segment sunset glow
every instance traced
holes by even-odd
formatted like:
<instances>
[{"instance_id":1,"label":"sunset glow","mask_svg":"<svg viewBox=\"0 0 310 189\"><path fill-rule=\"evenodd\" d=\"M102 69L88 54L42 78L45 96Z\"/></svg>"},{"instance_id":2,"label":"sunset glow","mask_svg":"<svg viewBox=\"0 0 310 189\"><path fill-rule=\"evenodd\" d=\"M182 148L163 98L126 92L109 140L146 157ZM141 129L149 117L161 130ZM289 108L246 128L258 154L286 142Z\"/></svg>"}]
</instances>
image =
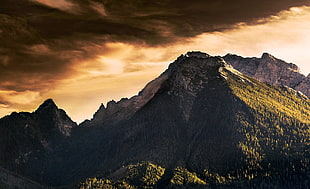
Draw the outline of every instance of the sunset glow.
<instances>
[{"instance_id":1,"label":"sunset glow","mask_svg":"<svg viewBox=\"0 0 310 189\"><path fill-rule=\"evenodd\" d=\"M180 55L193 50L203 51L212 55L223 55L231 53L246 57L260 57L263 52L267 52L287 62L291 62L298 65L305 76L310 72L310 23L310 7L305 4L274 12L269 15L255 16L249 21L240 19L240 22L224 23L218 22L224 29L196 30L198 32L177 34L179 29L164 20L152 19L150 23L156 23L149 27L147 32L141 29L146 26L141 20L135 20L138 13L128 20L123 21L121 16L116 16L118 10L92 1L86 5L64 0L55 1L41 0L30 0L35 3L72 14L72 20L84 18L83 14L96 15L101 19L111 16L111 22L108 29L104 30L108 34L100 35L101 28L90 30L96 34L90 35L88 31L80 34L76 32L66 35L67 29L60 35L55 37L51 29L40 35L30 28L24 26L26 21L5 16L0 18L10 20L19 30L16 35L22 35L19 41L26 39L33 39L34 43L25 41L22 45L14 43L0 49L0 62L2 73L0 80L0 116L6 115L13 111L34 111L41 102L48 98L53 98L59 107L63 108L76 122L81 122L85 119L90 119L101 103L105 104L112 99L118 100L124 97L130 97L136 94L150 81L156 77L166 69L168 65ZM125 24L126 28L125 33L134 33L125 37L120 31L108 31L109 28L117 27L117 24ZM40 20L36 18L28 22L39 28L42 24ZM90 21L84 20L73 26L77 28ZM163 14L159 11L149 8L152 15ZM21 48L20 53L12 53L14 48ZM169 10L169 15L176 15L180 14ZM37 39L37 37L47 35L46 39ZM62 20L71 18L71 16L65 15ZM157 37L153 37L148 32L155 33ZM96 27L102 22L93 22ZM147 14L145 12L140 12L139 16ZM194 27L185 24L181 27ZM0 35L6 31L0 29ZM136 36L136 30L142 33ZM20 55L25 54L26 59ZM7 29L10 25L4 25Z\"/></svg>"}]
</instances>

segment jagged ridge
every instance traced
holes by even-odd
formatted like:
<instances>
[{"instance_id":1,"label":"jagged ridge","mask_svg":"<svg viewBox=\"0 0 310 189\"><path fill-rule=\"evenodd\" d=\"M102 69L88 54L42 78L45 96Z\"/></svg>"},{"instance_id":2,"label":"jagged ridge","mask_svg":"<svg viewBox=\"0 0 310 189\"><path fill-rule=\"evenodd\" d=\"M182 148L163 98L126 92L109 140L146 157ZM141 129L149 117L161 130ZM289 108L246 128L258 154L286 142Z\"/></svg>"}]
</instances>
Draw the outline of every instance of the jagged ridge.
<instances>
[{"instance_id":1,"label":"jagged ridge","mask_svg":"<svg viewBox=\"0 0 310 189\"><path fill-rule=\"evenodd\" d=\"M289 180L291 175L305 176L309 169L309 139L310 135L309 126L310 106L309 99L297 92L287 87L278 87L262 83L237 71L223 57L213 57L205 53L195 52L190 52L177 58L160 77L151 82L137 96L108 104L107 108L101 107L92 120L84 123L79 127L70 128L71 136L53 143L55 147L48 151L48 155L34 156L29 157L37 157L36 165L30 164L25 168L34 179L48 185L56 186L78 182L82 177L99 175L106 176L121 166L144 161L151 161L171 170L176 167L192 170L202 176L206 170L210 173L225 176L232 175L240 180L255 178L260 178L264 175L273 174ZM28 118L26 120L37 121L36 117L42 117L41 123L53 122L52 129L62 136L67 135L59 127L66 119L62 122L56 121L62 118L64 112L58 110L52 101L48 100L40 106L35 113L15 113L0 121L0 125L2 129L4 120ZM24 120L17 124L18 128L23 128ZM38 149L46 149L45 145ZM34 143L40 143L37 139ZM6 150L2 148L1 152Z\"/></svg>"},{"instance_id":2,"label":"jagged ridge","mask_svg":"<svg viewBox=\"0 0 310 189\"><path fill-rule=\"evenodd\" d=\"M280 86L284 85L300 91L307 96L310 96L310 74L306 77L300 73L299 67L294 64L285 62L285 61L278 59L267 53L263 53L262 58L245 58L232 54L228 54L222 57L226 67L232 66L239 71L244 74L259 80L260 81ZM122 120L128 119L151 99L158 90L163 82L169 77L174 69L178 69L177 65L184 59L189 58L189 59L194 58L202 59L211 58L211 56L206 53L195 51L191 51L177 58L175 62L171 64L167 70L157 78L152 81L137 95L129 99L125 98L122 99L118 102L113 101L108 102L107 107L102 104L93 117L92 122L87 121L80 125L84 126L88 126L96 124L102 124L107 122L111 123L112 122L116 123ZM197 71L205 69L198 63L196 63L197 69L191 71ZM187 81L177 81L180 82L189 82L194 78L187 78ZM191 91L190 85L185 87L185 90ZM175 87L179 84L175 83Z\"/></svg>"},{"instance_id":3,"label":"jagged ridge","mask_svg":"<svg viewBox=\"0 0 310 189\"><path fill-rule=\"evenodd\" d=\"M310 95L310 87L309 76L307 77L300 73L300 70L297 65L290 63L286 63L286 62L275 57L267 53L263 53L262 58L244 58L238 55L228 54L222 58L236 69L241 72L262 82L266 82L271 84L281 86L279 85L284 85L302 92L304 94L309 97Z\"/></svg>"}]
</instances>

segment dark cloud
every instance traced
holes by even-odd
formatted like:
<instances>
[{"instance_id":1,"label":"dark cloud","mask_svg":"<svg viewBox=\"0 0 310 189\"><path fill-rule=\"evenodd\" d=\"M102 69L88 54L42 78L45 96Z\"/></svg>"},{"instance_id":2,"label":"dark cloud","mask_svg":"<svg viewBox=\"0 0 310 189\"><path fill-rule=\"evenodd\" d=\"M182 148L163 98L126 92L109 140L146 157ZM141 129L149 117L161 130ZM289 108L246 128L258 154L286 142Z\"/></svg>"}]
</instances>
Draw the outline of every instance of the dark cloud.
<instances>
[{"instance_id":1,"label":"dark cloud","mask_svg":"<svg viewBox=\"0 0 310 189\"><path fill-rule=\"evenodd\" d=\"M177 37L187 37L196 35L205 32L218 31L231 28L236 23L241 22L254 23L257 19L271 15L293 6L309 5L310 1L273 0L273 1L262 0L258 1L234 0L195 0L191 1L177 0L92 0L77 0L73 1L67 0L56 1L50 0L3 0L0 4L0 11L4 13L25 17L28 23L42 36L49 39L63 37L78 33L96 35L110 35L116 40L127 40L131 39L142 40L151 44L159 44L173 41ZM66 4L72 5L67 8L62 9L58 7L64 7ZM44 4L37 2L51 2ZM58 1L59 6L56 6Z\"/></svg>"},{"instance_id":2,"label":"dark cloud","mask_svg":"<svg viewBox=\"0 0 310 189\"><path fill-rule=\"evenodd\" d=\"M226 30L234 28L236 23L243 22L254 25L258 19L277 14L280 10L285 10L293 6L310 5L310 1L293 0L256 0L252 1L246 0L194 0L190 1L180 0L61 0L57 1L51 0L0 0L0 90L25 91L42 91L50 88L61 79L75 73L74 65L78 62L93 59L99 54L108 53L108 49L103 44L107 42L123 42L158 46L185 39L202 33ZM129 72L141 70L142 66L127 65L124 70Z\"/></svg>"}]
</instances>

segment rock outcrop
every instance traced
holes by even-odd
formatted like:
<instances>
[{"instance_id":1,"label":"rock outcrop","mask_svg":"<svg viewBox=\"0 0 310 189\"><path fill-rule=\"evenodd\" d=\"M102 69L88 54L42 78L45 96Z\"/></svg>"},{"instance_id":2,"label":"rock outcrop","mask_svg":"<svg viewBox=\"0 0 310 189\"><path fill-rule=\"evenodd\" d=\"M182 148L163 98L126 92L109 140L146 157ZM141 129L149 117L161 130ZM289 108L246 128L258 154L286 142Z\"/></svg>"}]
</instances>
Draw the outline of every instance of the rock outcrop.
<instances>
[{"instance_id":1,"label":"rock outcrop","mask_svg":"<svg viewBox=\"0 0 310 189\"><path fill-rule=\"evenodd\" d=\"M80 126L88 126L92 125L108 123L110 124L129 119L131 116L153 98L154 95L165 81L170 77L174 77L174 83L169 84L173 86L170 93L177 93L181 91L189 93L193 98L198 91L200 86L201 88L205 81L206 83L208 78L201 78L206 77L205 72L212 67L214 69L218 69L222 66L230 66L220 57L211 57L206 53L195 51L191 51L179 57L170 65L168 69L157 78L147 84L143 90L139 92L139 94L130 98L124 98L117 102L113 100L107 103L107 108L102 104L94 115L92 120L83 122ZM191 107L184 104L184 111L186 111L187 107ZM187 99L183 99L184 101L188 101L188 103L193 100ZM201 82L200 84L196 85L195 81ZM209 58L210 61L205 61L203 60ZM195 75L192 79L192 73L195 73Z\"/></svg>"},{"instance_id":2,"label":"rock outcrop","mask_svg":"<svg viewBox=\"0 0 310 189\"><path fill-rule=\"evenodd\" d=\"M309 79L301 73L297 65L290 63L286 63L285 61L278 59L271 55L267 53L263 53L262 58L244 58L238 55L228 54L222 58L236 69L242 73L251 77L257 79L262 82L266 82L275 85L285 85L296 90L300 91L304 94L309 97L310 95L309 89L310 89Z\"/></svg>"},{"instance_id":3,"label":"rock outcrop","mask_svg":"<svg viewBox=\"0 0 310 189\"><path fill-rule=\"evenodd\" d=\"M308 74L308 76L301 81L298 85L296 85L294 89L298 91L300 91L307 96L310 97L310 74Z\"/></svg>"}]
</instances>

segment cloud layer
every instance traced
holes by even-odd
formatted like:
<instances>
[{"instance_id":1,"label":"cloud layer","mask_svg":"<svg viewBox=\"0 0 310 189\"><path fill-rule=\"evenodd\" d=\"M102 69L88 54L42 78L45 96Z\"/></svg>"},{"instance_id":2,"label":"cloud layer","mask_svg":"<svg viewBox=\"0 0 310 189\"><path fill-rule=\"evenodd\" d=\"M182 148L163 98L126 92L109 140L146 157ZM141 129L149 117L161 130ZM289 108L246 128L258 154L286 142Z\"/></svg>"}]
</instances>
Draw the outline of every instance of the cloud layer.
<instances>
[{"instance_id":1,"label":"cloud layer","mask_svg":"<svg viewBox=\"0 0 310 189\"><path fill-rule=\"evenodd\" d=\"M135 94L148 81L164 70L168 63L180 54L190 50L202 50L215 55L230 52L236 53L246 56L260 56L261 51L267 51L281 58L295 63L306 64L307 56L305 50L310 48L305 44L310 44L308 34L310 30L308 24L310 9L304 6L310 5L310 0L303 1L277 0L269 1L221 0L217 1L205 0L195 0L191 1L177 0L76 0L0 0L0 103L1 109L0 116L15 110L32 110L45 98L51 97L56 99L76 120L80 121L85 117L90 117L100 103L114 98L116 99ZM304 73L309 72L310 69L304 66ZM77 106L82 107L86 110L82 111ZM90 96L93 101L89 102Z\"/></svg>"}]
</instances>

